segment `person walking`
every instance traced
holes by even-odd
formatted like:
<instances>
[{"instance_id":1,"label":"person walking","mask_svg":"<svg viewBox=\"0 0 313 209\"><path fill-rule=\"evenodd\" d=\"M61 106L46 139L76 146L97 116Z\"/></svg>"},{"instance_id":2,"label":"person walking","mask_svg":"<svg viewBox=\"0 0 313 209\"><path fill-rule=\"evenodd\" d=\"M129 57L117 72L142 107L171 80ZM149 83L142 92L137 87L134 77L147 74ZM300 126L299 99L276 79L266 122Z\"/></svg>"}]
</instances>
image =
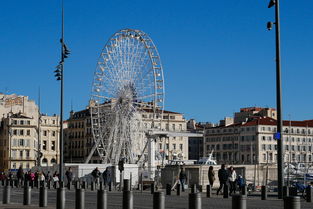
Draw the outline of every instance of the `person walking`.
<instances>
[{"instance_id":1,"label":"person walking","mask_svg":"<svg viewBox=\"0 0 313 209\"><path fill-rule=\"evenodd\" d=\"M99 184L99 179L101 174L97 166L92 172L93 173L91 173L94 178L94 181L97 183L95 184Z\"/></svg>"},{"instance_id":2,"label":"person walking","mask_svg":"<svg viewBox=\"0 0 313 209\"><path fill-rule=\"evenodd\" d=\"M181 168L181 170L179 176L179 180L182 187L182 191L184 192L185 190L185 183L187 180L187 176L185 171L184 168Z\"/></svg>"},{"instance_id":3,"label":"person walking","mask_svg":"<svg viewBox=\"0 0 313 209\"><path fill-rule=\"evenodd\" d=\"M227 172L225 164L222 164L220 169L218 171L218 176L220 184L220 186L217 191L217 196L222 189L223 189L227 182L228 178L228 172Z\"/></svg>"},{"instance_id":4,"label":"person walking","mask_svg":"<svg viewBox=\"0 0 313 209\"><path fill-rule=\"evenodd\" d=\"M22 185L23 177L24 179L24 174L22 166L20 166L17 172L17 174L18 186L21 186Z\"/></svg>"},{"instance_id":5,"label":"person walking","mask_svg":"<svg viewBox=\"0 0 313 209\"><path fill-rule=\"evenodd\" d=\"M69 167L65 174L67 179L67 187L70 188L70 185L73 179L73 173L71 167Z\"/></svg>"},{"instance_id":6,"label":"person walking","mask_svg":"<svg viewBox=\"0 0 313 209\"><path fill-rule=\"evenodd\" d=\"M210 166L208 171L208 175L209 183L211 187L212 188L213 188L213 184L215 180L215 173L213 169L213 166Z\"/></svg>"},{"instance_id":7,"label":"person walking","mask_svg":"<svg viewBox=\"0 0 313 209\"><path fill-rule=\"evenodd\" d=\"M236 191L236 181L237 177L235 169L234 169L232 165L229 169L229 179L228 177L230 186L230 194L229 192L230 196L233 192L235 195Z\"/></svg>"},{"instance_id":8,"label":"person walking","mask_svg":"<svg viewBox=\"0 0 313 209\"><path fill-rule=\"evenodd\" d=\"M111 173L111 169L110 167L106 167L106 169L103 173L102 175L103 177L105 187L108 186L112 185L111 184L112 175Z\"/></svg>"}]
</instances>

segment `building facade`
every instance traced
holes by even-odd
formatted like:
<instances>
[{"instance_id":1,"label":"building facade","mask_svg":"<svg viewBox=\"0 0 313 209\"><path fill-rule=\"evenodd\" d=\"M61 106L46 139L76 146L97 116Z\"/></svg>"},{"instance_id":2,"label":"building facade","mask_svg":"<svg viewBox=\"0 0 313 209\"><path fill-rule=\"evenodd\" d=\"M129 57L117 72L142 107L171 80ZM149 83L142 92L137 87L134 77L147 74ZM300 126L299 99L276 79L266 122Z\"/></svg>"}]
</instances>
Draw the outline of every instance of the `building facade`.
<instances>
[{"instance_id":1,"label":"building facade","mask_svg":"<svg viewBox=\"0 0 313 209\"><path fill-rule=\"evenodd\" d=\"M67 136L65 140L65 162L74 163L81 163L85 162L94 144L92 132L90 111L87 106L87 109L76 112L71 112L70 117L67 121L68 127L65 131L66 131ZM170 160L180 159L183 160L188 160L188 137L184 136L171 136L169 137L162 137L156 141L155 148L156 160L158 164L166 163ZM185 120L182 114L168 111L164 111L162 122L152 123L153 112L148 110L141 113L143 126L148 129L153 126L158 130L174 132L186 132L187 129ZM101 161L96 152L95 152L90 161L90 163L101 163ZM146 159L148 153L144 153Z\"/></svg>"},{"instance_id":2,"label":"building facade","mask_svg":"<svg viewBox=\"0 0 313 209\"><path fill-rule=\"evenodd\" d=\"M0 111L1 115L0 120L0 170L2 171L18 169L21 165L25 169L28 169L38 165L45 166L50 166L57 162L58 157L59 159L59 127L60 122L58 116L50 116L39 114L39 109L33 100L29 100L27 96L22 96L13 94L11 95L0 94Z\"/></svg>"},{"instance_id":3,"label":"building facade","mask_svg":"<svg viewBox=\"0 0 313 209\"><path fill-rule=\"evenodd\" d=\"M274 133L276 133L276 120L268 117L254 117L244 123L239 123L226 126L221 126L209 128L205 132L204 153L209 154L212 150L218 163L245 164L254 164L277 163L277 142L274 138ZM284 158L285 162L298 163L311 163L313 158L312 154L313 144L313 120L308 120L306 121L283 121L283 134Z\"/></svg>"}]
</instances>

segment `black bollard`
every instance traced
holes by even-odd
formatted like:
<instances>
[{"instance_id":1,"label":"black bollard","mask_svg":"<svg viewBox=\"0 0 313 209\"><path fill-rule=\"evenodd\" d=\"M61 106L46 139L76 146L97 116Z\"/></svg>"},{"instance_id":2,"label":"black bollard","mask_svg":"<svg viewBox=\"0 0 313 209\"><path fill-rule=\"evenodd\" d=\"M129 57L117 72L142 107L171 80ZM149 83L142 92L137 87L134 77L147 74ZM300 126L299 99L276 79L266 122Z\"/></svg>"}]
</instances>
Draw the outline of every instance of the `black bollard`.
<instances>
[{"instance_id":1,"label":"black bollard","mask_svg":"<svg viewBox=\"0 0 313 209\"><path fill-rule=\"evenodd\" d=\"M45 184L46 183L42 182L39 190L39 207L47 207L47 187L46 189Z\"/></svg>"},{"instance_id":2,"label":"black bollard","mask_svg":"<svg viewBox=\"0 0 313 209\"><path fill-rule=\"evenodd\" d=\"M112 182L110 182L108 183L109 189L109 191L112 191Z\"/></svg>"},{"instance_id":3,"label":"black bollard","mask_svg":"<svg viewBox=\"0 0 313 209\"><path fill-rule=\"evenodd\" d=\"M312 193L313 191L311 186L308 186L306 189L306 201L308 202L312 202L313 194Z\"/></svg>"},{"instance_id":4,"label":"black bollard","mask_svg":"<svg viewBox=\"0 0 313 209\"><path fill-rule=\"evenodd\" d=\"M171 195L171 184L166 184L166 195Z\"/></svg>"},{"instance_id":5,"label":"black bollard","mask_svg":"<svg viewBox=\"0 0 313 209\"><path fill-rule=\"evenodd\" d=\"M289 196L289 191L287 186L283 186L283 199L288 196Z\"/></svg>"},{"instance_id":6,"label":"black bollard","mask_svg":"<svg viewBox=\"0 0 313 209\"><path fill-rule=\"evenodd\" d=\"M177 192L177 196L180 196L181 192L181 187L180 183L177 183L176 188Z\"/></svg>"},{"instance_id":7,"label":"black bollard","mask_svg":"<svg viewBox=\"0 0 313 209\"><path fill-rule=\"evenodd\" d=\"M65 190L63 182L60 182L59 184L59 188L57 190L57 199L56 203L57 209L65 209Z\"/></svg>"},{"instance_id":8,"label":"black bollard","mask_svg":"<svg viewBox=\"0 0 313 209\"><path fill-rule=\"evenodd\" d=\"M241 188L241 194L243 195L247 195L247 185L243 185Z\"/></svg>"},{"instance_id":9,"label":"black bollard","mask_svg":"<svg viewBox=\"0 0 313 209\"><path fill-rule=\"evenodd\" d=\"M23 200L23 205L30 205L31 203L31 188L28 184L28 181L24 187Z\"/></svg>"},{"instance_id":10,"label":"black bollard","mask_svg":"<svg viewBox=\"0 0 313 209\"><path fill-rule=\"evenodd\" d=\"M97 209L107 209L107 191L100 188L101 189L97 191Z\"/></svg>"},{"instance_id":11,"label":"black bollard","mask_svg":"<svg viewBox=\"0 0 313 209\"><path fill-rule=\"evenodd\" d=\"M295 187L289 187L289 196L297 196L298 195L297 192L297 188Z\"/></svg>"},{"instance_id":12,"label":"black bollard","mask_svg":"<svg viewBox=\"0 0 313 209\"><path fill-rule=\"evenodd\" d=\"M212 195L212 189L211 185L207 185L206 191L206 195L209 199Z\"/></svg>"},{"instance_id":13,"label":"black bollard","mask_svg":"<svg viewBox=\"0 0 313 209\"><path fill-rule=\"evenodd\" d=\"M95 182L92 182L91 185L91 191L94 191L95 189L95 185L96 187Z\"/></svg>"},{"instance_id":14,"label":"black bollard","mask_svg":"<svg viewBox=\"0 0 313 209\"><path fill-rule=\"evenodd\" d=\"M267 190L266 186L262 186L261 189L261 200L266 200L267 198Z\"/></svg>"},{"instance_id":15,"label":"black bollard","mask_svg":"<svg viewBox=\"0 0 313 209\"><path fill-rule=\"evenodd\" d=\"M284 200L284 209L300 209L301 207L300 201L300 197L298 196L287 196L289 197L285 197Z\"/></svg>"},{"instance_id":16,"label":"black bollard","mask_svg":"<svg viewBox=\"0 0 313 209\"><path fill-rule=\"evenodd\" d=\"M197 185L195 184L193 185L192 185L191 189L191 193L197 193Z\"/></svg>"},{"instance_id":17,"label":"black bollard","mask_svg":"<svg viewBox=\"0 0 313 209\"><path fill-rule=\"evenodd\" d=\"M130 180L128 179L124 179L123 182L123 191L131 191Z\"/></svg>"},{"instance_id":18,"label":"black bollard","mask_svg":"<svg viewBox=\"0 0 313 209\"><path fill-rule=\"evenodd\" d=\"M3 204L10 204L10 197L11 189L7 181L7 184L4 186L3 191Z\"/></svg>"},{"instance_id":19,"label":"black bollard","mask_svg":"<svg viewBox=\"0 0 313 209\"><path fill-rule=\"evenodd\" d=\"M229 196L228 187L229 186L225 184L223 190L223 198L228 198Z\"/></svg>"},{"instance_id":20,"label":"black bollard","mask_svg":"<svg viewBox=\"0 0 313 209\"><path fill-rule=\"evenodd\" d=\"M190 193L189 196L189 209L200 209L202 208L201 199L201 193Z\"/></svg>"},{"instance_id":21,"label":"black bollard","mask_svg":"<svg viewBox=\"0 0 313 209\"><path fill-rule=\"evenodd\" d=\"M131 191L123 191L123 209L133 209L133 192Z\"/></svg>"},{"instance_id":22,"label":"black bollard","mask_svg":"<svg viewBox=\"0 0 313 209\"><path fill-rule=\"evenodd\" d=\"M246 206L246 198L248 198L244 195L238 195L234 194L233 196L232 194L232 209L244 209L248 208Z\"/></svg>"},{"instance_id":23,"label":"black bollard","mask_svg":"<svg viewBox=\"0 0 313 209\"><path fill-rule=\"evenodd\" d=\"M77 181L75 183L75 189L80 189L80 183L81 182Z\"/></svg>"},{"instance_id":24,"label":"black bollard","mask_svg":"<svg viewBox=\"0 0 313 209\"><path fill-rule=\"evenodd\" d=\"M83 189L76 189L75 196L76 194L75 205L75 209L85 209L85 190Z\"/></svg>"},{"instance_id":25,"label":"black bollard","mask_svg":"<svg viewBox=\"0 0 313 209\"><path fill-rule=\"evenodd\" d=\"M151 194L154 194L155 190L155 184L153 183L151 183Z\"/></svg>"},{"instance_id":26,"label":"black bollard","mask_svg":"<svg viewBox=\"0 0 313 209\"><path fill-rule=\"evenodd\" d=\"M86 182L87 181L83 181L82 184L82 189L86 189L85 190L87 189Z\"/></svg>"},{"instance_id":27,"label":"black bollard","mask_svg":"<svg viewBox=\"0 0 313 209\"><path fill-rule=\"evenodd\" d=\"M165 209L165 196L164 192L154 192L153 195L153 209Z\"/></svg>"}]
</instances>

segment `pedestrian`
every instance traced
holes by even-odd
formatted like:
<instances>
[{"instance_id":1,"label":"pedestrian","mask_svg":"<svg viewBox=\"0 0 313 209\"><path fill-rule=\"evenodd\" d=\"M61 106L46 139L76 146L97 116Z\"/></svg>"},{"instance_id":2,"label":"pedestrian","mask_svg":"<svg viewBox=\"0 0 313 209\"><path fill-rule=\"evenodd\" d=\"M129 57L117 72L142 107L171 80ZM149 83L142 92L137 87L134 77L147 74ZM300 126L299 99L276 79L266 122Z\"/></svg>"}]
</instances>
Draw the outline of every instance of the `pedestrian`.
<instances>
[{"instance_id":1,"label":"pedestrian","mask_svg":"<svg viewBox=\"0 0 313 209\"><path fill-rule=\"evenodd\" d=\"M230 186L230 194L229 192L230 196L233 192L235 195L236 191L236 181L237 177L236 172L233 166L230 166L229 171L229 179L228 177Z\"/></svg>"},{"instance_id":2,"label":"pedestrian","mask_svg":"<svg viewBox=\"0 0 313 209\"><path fill-rule=\"evenodd\" d=\"M225 164L222 164L220 169L218 171L218 176L220 184L220 186L217 191L217 196L219 193L226 185L228 178L228 172L227 172Z\"/></svg>"},{"instance_id":3,"label":"pedestrian","mask_svg":"<svg viewBox=\"0 0 313 209\"><path fill-rule=\"evenodd\" d=\"M21 185L23 180L24 174L22 166L20 166L17 172L17 174L18 186Z\"/></svg>"},{"instance_id":4,"label":"pedestrian","mask_svg":"<svg viewBox=\"0 0 313 209\"><path fill-rule=\"evenodd\" d=\"M213 169L213 166L210 166L208 171L208 175L209 183L211 187L212 188L213 188L213 184L215 180L215 173Z\"/></svg>"},{"instance_id":5,"label":"pedestrian","mask_svg":"<svg viewBox=\"0 0 313 209\"><path fill-rule=\"evenodd\" d=\"M112 177L111 168L109 167L107 167L105 171L104 171L102 175L103 175L103 177L105 188L108 184L109 187L111 185Z\"/></svg>"},{"instance_id":6,"label":"pedestrian","mask_svg":"<svg viewBox=\"0 0 313 209\"><path fill-rule=\"evenodd\" d=\"M242 191L243 186L244 188L245 183L245 179L240 175L238 175L237 180L238 188L239 186L239 191Z\"/></svg>"},{"instance_id":7,"label":"pedestrian","mask_svg":"<svg viewBox=\"0 0 313 209\"><path fill-rule=\"evenodd\" d=\"M93 173L91 173L94 178L94 180L96 183L97 185L99 183L99 179L101 174L97 166L92 172Z\"/></svg>"},{"instance_id":8,"label":"pedestrian","mask_svg":"<svg viewBox=\"0 0 313 209\"><path fill-rule=\"evenodd\" d=\"M182 191L184 192L185 190L185 183L187 180L187 176L183 167L182 166L179 176L179 180L182 187Z\"/></svg>"},{"instance_id":9,"label":"pedestrian","mask_svg":"<svg viewBox=\"0 0 313 209\"><path fill-rule=\"evenodd\" d=\"M70 188L70 185L73 179L73 173L71 167L69 167L65 174L67 179L67 187Z\"/></svg>"}]
</instances>

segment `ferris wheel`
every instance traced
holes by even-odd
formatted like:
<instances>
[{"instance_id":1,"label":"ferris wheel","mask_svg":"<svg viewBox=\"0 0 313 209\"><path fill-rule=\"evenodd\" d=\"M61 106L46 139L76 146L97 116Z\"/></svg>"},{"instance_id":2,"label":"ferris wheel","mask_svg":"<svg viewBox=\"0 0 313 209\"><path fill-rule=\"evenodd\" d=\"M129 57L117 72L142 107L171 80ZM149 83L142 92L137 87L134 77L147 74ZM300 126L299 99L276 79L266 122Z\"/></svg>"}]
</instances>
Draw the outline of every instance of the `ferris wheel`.
<instances>
[{"instance_id":1,"label":"ferris wheel","mask_svg":"<svg viewBox=\"0 0 313 209\"><path fill-rule=\"evenodd\" d=\"M150 37L145 33L139 30L127 29L123 29L112 35L101 52L94 75L90 105L91 120L93 137L94 144L85 163L88 163L96 151L102 163L118 164L119 160L124 159L129 163L133 163L140 159L140 155L145 146L147 140L146 135L147 131L155 127L155 122L161 120L164 106L164 97L165 93L163 71L159 54L156 47ZM149 113L149 126L144 126L143 119L143 113Z\"/></svg>"}]
</instances>

